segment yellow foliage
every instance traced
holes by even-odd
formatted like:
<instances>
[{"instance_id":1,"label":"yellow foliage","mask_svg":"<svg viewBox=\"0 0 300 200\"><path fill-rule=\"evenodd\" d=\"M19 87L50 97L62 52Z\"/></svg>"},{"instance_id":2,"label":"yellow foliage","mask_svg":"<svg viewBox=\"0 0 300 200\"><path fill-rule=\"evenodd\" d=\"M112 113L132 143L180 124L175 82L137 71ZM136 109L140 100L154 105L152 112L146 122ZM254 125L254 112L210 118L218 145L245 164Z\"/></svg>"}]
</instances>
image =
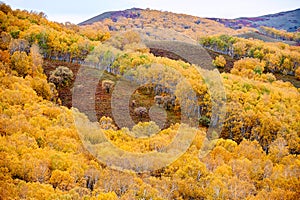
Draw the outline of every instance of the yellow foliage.
<instances>
[{"instance_id":1,"label":"yellow foliage","mask_svg":"<svg viewBox=\"0 0 300 200\"><path fill-rule=\"evenodd\" d=\"M24 77L29 74L30 76L32 73L31 69L32 63L32 62L29 56L24 52L15 51L11 58L12 68L12 70L15 70L19 76Z\"/></svg>"},{"instance_id":2,"label":"yellow foliage","mask_svg":"<svg viewBox=\"0 0 300 200\"><path fill-rule=\"evenodd\" d=\"M300 80L300 67L297 67L299 68L295 71L295 75L298 80Z\"/></svg>"},{"instance_id":3,"label":"yellow foliage","mask_svg":"<svg viewBox=\"0 0 300 200\"><path fill-rule=\"evenodd\" d=\"M216 57L215 60L212 61L214 66L219 67L225 67L226 63L226 62L225 58L221 55L220 55Z\"/></svg>"},{"instance_id":4,"label":"yellow foliage","mask_svg":"<svg viewBox=\"0 0 300 200\"><path fill-rule=\"evenodd\" d=\"M113 192L108 192L110 193L101 193L97 195L96 199L99 200L116 200L118 199L117 195Z\"/></svg>"},{"instance_id":5,"label":"yellow foliage","mask_svg":"<svg viewBox=\"0 0 300 200\"><path fill-rule=\"evenodd\" d=\"M255 58L247 58L236 62L231 74L225 73L221 75L227 97L227 112L221 135L224 139L217 139L207 144L213 148L204 156L200 156L206 131L204 126L200 130L186 128L186 132L195 132L196 136L186 151L174 162L160 169L146 173L136 174L130 171L114 170L109 167L109 163L101 163L83 146L79 133L83 130L89 131L88 123L75 124L72 111L48 101L52 94L41 68L42 60L36 48L32 48L29 55L23 51L16 50L9 55L6 41L0 44L1 51L0 74L0 193L1 199L162 199L298 199L300 161L297 155L300 151L299 141L300 119L299 91L289 83L278 81L270 74L262 74L265 68L271 69L276 68L291 70L290 66L296 62L299 49L280 44L267 44L249 40L246 44L239 43L235 46L239 54L252 53L248 46L265 44L264 50L256 50L252 52ZM157 57L136 49L127 53L116 51L114 67L122 73L133 69L138 75L139 80L160 80L160 68L166 72L164 78L170 88L175 84L178 93L190 97L185 86L189 83L199 99L197 103L208 116L211 112L210 104L211 98L204 80L193 66L183 62ZM62 25L47 21L42 14L17 10L13 11L2 3L0 15L5 30L10 30L14 37L23 37L43 45L55 55L72 52L72 56L79 56L93 44L84 36L77 35L76 28L68 29ZM168 129L161 130L152 122L137 124L131 132L127 129L115 130L112 118L102 117L99 122L101 130L99 126L84 135L89 142L89 147L96 146L99 153L108 154L102 142L109 142L123 150L136 153L163 152L177 135L180 124L171 125ZM123 43L129 43L137 41L134 33L128 33ZM37 35L45 31L50 39L44 43ZM151 11L149 16L161 16L161 12ZM92 37L99 37L99 33L87 32ZM122 19L126 27L128 22L134 19ZM186 78L185 82L178 83L179 78ZM37 25L28 29L33 20ZM187 138L183 137L180 142L185 142ZM213 23L202 18L203 22ZM110 19L103 24L112 23ZM108 46L104 52L110 50ZM146 69L139 65L146 65ZM194 104L187 102L187 106ZM87 117L80 114L87 121ZM99 135L102 130L104 135Z\"/></svg>"},{"instance_id":6,"label":"yellow foliage","mask_svg":"<svg viewBox=\"0 0 300 200\"><path fill-rule=\"evenodd\" d=\"M51 177L49 181L53 186L55 189L56 187L58 188L64 191L64 190L68 190L73 187L74 181L73 179L67 171L54 170L52 173Z\"/></svg>"}]
</instances>

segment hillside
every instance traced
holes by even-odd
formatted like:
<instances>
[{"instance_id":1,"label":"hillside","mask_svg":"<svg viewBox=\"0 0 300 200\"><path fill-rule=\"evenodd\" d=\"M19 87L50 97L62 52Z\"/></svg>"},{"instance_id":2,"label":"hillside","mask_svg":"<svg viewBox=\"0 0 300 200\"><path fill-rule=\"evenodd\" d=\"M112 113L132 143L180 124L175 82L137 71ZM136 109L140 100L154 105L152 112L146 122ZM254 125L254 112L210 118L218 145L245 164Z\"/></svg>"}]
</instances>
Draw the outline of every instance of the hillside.
<instances>
[{"instance_id":1,"label":"hillside","mask_svg":"<svg viewBox=\"0 0 300 200\"><path fill-rule=\"evenodd\" d=\"M271 14L255 17L242 17L235 19L207 18L215 21L225 25L227 27L235 29L240 29L243 27L247 27L258 28L261 26L266 26L275 28L280 30L281 29L291 32L295 32L300 26L300 8L295 10L277 13L275 14ZM138 8L134 8L121 11L113 11L104 13L87 20L78 24L79 26L86 25L90 25L96 22L102 21L106 19L110 19L115 22L117 22L119 18L123 17L127 18L136 19L142 17L141 14L145 16L145 12L150 10L145 10ZM175 15L181 15L174 13L169 13ZM193 17L191 16L185 15L185 17ZM201 18L198 19L201 20Z\"/></svg>"},{"instance_id":2,"label":"hillside","mask_svg":"<svg viewBox=\"0 0 300 200\"><path fill-rule=\"evenodd\" d=\"M155 35L152 37L157 37L157 31L163 30L164 34L168 34L165 30L175 31L191 38L195 40L200 36L204 35L217 34L227 34L234 35L232 34L242 33L247 31L247 29L243 30L235 30L231 28L226 27L222 24L215 21L199 17L183 14L178 14L170 12L164 12L156 10L146 9L146 10L134 8L122 11L117 11L104 13L83 22L78 25L89 28L91 27L96 29L99 28L111 31L112 32L124 31L133 29L144 30L147 35ZM168 36L171 38L173 36Z\"/></svg>"},{"instance_id":3,"label":"hillside","mask_svg":"<svg viewBox=\"0 0 300 200\"><path fill-rule=\"evenodd\" d=\"M112 32L117 32L121 31L134 30L138 32L145 37L144 40L172 40L190 42L193 40L198 40L201 36L219 34L236 35L239 37L259 39L268 42L283 42L292 45L298 45L300 40L300 34L294 33L299 27L300 8L296 10L258 17L248 18L229 19L209 18L204 18L188 15L169 12L164 12L155 10L147 9L132 8L127 10L106 12L80 23L79 26L89 29L100 29ZM277 29L272 29L273 26Z\"/></svg>"},{"instance_id":4,"label":"hillside","mask_svg":"<svg viewBox=\"0 0 300 200\"><path fill-rule=\"evenodd\" d=\"M289 32L294 32L298 30L300 26L300 9L296 9L296 10L289 11L272 14L256 17L243 17L235 19L228 19L212 18L208 18L223 24L227 27L229 27L235 29L239 29L245 27L259 28L261 26L266 26L275 28L280 30L281 29L285 30Z\"/></svg>"}]
</instances>

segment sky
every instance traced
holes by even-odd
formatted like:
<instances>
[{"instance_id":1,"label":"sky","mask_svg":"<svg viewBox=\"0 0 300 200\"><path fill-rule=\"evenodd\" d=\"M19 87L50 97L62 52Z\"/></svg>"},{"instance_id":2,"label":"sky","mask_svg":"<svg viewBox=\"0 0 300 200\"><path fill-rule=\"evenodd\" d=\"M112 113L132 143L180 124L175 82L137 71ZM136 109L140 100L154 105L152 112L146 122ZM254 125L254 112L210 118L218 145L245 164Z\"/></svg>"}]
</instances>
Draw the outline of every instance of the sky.
<instances>
[{"instance_id":1,"label":"sky","mask_svg":"<svg viewBox=\"0 0 300 200\"><path fill-rule=\"evenodd\" d=\"M177 13L183 13L201 17L233 18L242 17L252 17L284 11L292 10L300 8L300 0L83 0L79 1L73 0L0 0L9 5L14 9L24 9L30 11L41 11L45 13L49 20L60 22L71 22L76 24L107 11L111 11L122 10L134 7L139 8L147 8L164 11L169 11Z\"/></svg>"}]
</instances>

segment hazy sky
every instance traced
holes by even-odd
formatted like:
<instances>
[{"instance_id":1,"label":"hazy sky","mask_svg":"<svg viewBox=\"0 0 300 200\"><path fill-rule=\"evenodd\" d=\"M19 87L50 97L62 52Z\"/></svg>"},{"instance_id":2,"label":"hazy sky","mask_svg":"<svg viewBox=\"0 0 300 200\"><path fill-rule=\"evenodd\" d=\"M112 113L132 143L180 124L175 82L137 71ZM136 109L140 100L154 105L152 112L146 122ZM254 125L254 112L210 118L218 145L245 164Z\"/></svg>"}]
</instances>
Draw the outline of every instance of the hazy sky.
<instances>
[{"instance_id":1,"label":"hazy sky","mask_svg":"<svg viewBox=\"0 0 300 200\"><path fill-rule=\"evenodd\" d=\"M290 10L300 8L300 0L222 0L107 0L83 0L79 1L73 0L1 0L12 7L14 9L22 9L38 11L43 11L47 15L49 20L61 22L69 21L73 23L78 23L107 11L111 11L125 9L134 7L143 8L148 8L179 13L184 13L202 17L214 17L227 18L250 17Z\"/></svg>"}]
</instances>

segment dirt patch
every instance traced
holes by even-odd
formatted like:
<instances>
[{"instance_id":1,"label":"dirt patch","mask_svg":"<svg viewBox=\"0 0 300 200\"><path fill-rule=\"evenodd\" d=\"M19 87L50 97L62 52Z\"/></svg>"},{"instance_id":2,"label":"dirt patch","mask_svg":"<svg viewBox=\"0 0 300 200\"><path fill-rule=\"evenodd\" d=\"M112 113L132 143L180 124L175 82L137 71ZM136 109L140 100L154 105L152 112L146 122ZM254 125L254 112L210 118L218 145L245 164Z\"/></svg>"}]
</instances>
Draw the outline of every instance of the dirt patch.
<instances>
[{"instance_id":1,"label":"dirt patch","mask_svg":"<svg viewBox=\"0 0 300 200\"><path fill-rule=\"evenodd\" d=\"M207 53L210 55L211 59L212 60L216 58L217 56L222 55L226 60L226 64L224 68L218 68L218 69L220 73L227 72L225 73L230 73L230 70L233 68L234 62L237 60L227 55L221 54L217 52L211 51L213 50L206 49ZM170 58L168 59L177 60L181 60L185 62L190 63L184 58L183 58L176 54L172 52L161 49L159 47L157 48L150 48L150 53L151 53L156 56Z\"/></svg>"},{"instance_id":2,"label":"dirt patch","mask_svg":"<svg viewBox=\"0 0 300 200\"><path fill-rule=\"evenodd\" d=\"M111 80L115 82L118 80L116 76L112 74L104 72L102 76L97 85L96 89L95 96L90 94L94 92L94 88L90 88L86 86L82 93L77 97L80 99L84 99L88 96L93 96L95 104L91 105L86 105L85 101L79 102L77 104L80 111L87 114L92 121L98 121L102 116L106 116L114 119L112 115L111 98L112 92L107 93L107 92L102 86L102 80ZM153 91L149 91L144 87L139 87L132 95L130 101L134 99L137 103L136 107L141 106L146 107L148 111L154 104L155 106L154 97L155 95ZM75 78L81 65L76 63L69 63L58 61L45 60L43 65L45 74L49 77L51 72L58 66L65 66L71 69L75 76ZM74 82L70 86L58 89L59 97L62 101L62 105L71 108L72 106L72 89ZM180 123L180 111L167 110L166 112L167 116L166 119L161 119L162 120L166 120L163 128L168 128L171 124ZM144 122L150 121L149 115L144 116L141 118L134 114L134 108L129 105L121 105L125 109L129 109L131 118L136 124L141 121ZM94 118L92 114L95 110L96 114L96 118ZM160 119L161 116L155 116L154 115L155 119ZM121 97L123 92L125 93L128 91L120 91Z\"/></svg>"},{"instance_id":3,"label":"dirt patch","mask_svg":"<svg viewBox=\"0 0 300 200\"><path fill-rule=\"evenodd\" d=\"M273 75L275 76L277 80L281 80L283 81L292 83L296 88L300 88L300 80L297 80L295 76L287 75L285 75L277 73Z\"/></svg>"},{"instance_id":4,"label":"dirt patch","mask_svg":"<svg viewBox=\"0 0 300 200\"><path fill-rule=\"evenodd\" d=\"M221 55L225 58L226 62L226 66L225 64L224 68L218 68L219 72L221 73L225 72L226 73L230 73L230 72L233 67L235 61L236 61L238 60L234 59L231 57L227 55L222 54L217 52L211 51L213 50L206 49L209 54L210 55L212 59L214 59L218 56Z\"/></svg>"},{"instance_id":5,"label":"dirt patch","mask_svg":"<svg viewBox=\"0 0 300 200\"><path fill-rule=\"evenodd\" d=\"M44 60L43 65L44 72L47 76L49 78L51 71L55 70L58 66L65 66L72 70L73 73L76 78L77 73L80 68L80 64L76 63L70 63L61 61L51 60ZM70 83L72 84L68 87L59 88L58 90L59 96L62 102L62 105L67 107L70 108L72 107L72 95L71 88L73 87L73 83Z\"/></svg>"}]
</instances>

